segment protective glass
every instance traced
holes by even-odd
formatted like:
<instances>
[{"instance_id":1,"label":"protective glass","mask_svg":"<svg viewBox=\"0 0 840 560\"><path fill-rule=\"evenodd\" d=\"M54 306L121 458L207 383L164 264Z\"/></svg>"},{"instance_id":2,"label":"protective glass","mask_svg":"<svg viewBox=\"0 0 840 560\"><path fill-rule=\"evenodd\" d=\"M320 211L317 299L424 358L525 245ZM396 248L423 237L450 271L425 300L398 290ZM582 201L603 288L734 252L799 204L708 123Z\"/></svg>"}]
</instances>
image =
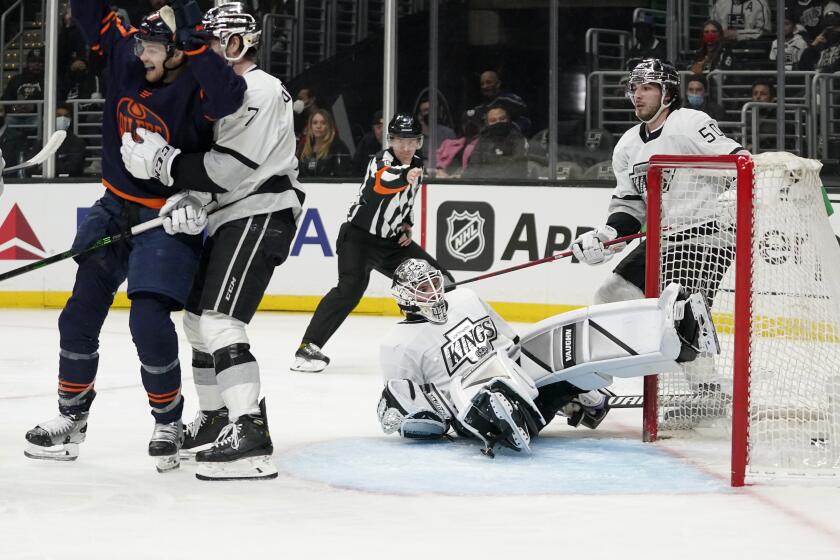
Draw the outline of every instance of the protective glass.
<instances>
[{"instance_id":1,"label":"protective glass","mask_svg":"<svg viewBox=\"0 0 840 560\"><path fill-rule=\"evenodd\" d=\"M149 41L145 41L139 38L136 38L134 48L134 53L139 59L145 52L146 56L165 58L166 54L166 46L161 43Z\"/></svg>"}]
</instances>

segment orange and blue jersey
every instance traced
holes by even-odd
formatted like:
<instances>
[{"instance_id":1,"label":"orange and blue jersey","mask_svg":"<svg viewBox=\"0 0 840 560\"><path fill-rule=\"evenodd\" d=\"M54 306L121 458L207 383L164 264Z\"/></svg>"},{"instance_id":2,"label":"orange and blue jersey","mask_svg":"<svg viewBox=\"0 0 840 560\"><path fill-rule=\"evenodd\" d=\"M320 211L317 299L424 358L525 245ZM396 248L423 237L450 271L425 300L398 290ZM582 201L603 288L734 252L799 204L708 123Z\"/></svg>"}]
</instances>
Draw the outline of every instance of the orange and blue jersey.
<instances>
[{"instance_id":1,"label":"orange and blue jersey","mask_svg":"<svg viewBox=\"0 0 840 560\"><path fill-rule=\"evenodd\" d=\"M222 58L205 47L187 53L188 65L172 83L150 83L146 80L144 64L134 53L136 28L126 26L104 0L71 0L72 14L92 51L106 57L109 87L103 110L103 125L102 182L111 192L124 199L130 200L151 208L159 208L173 191L154 180L137 180L124 167L120 152L122 134L140 127L159 133L168 143L186 152L206 152L212 147L213 122L238 110L243 100L246 87L244 79L236 74Z\"/></svg>"}]
</instances>

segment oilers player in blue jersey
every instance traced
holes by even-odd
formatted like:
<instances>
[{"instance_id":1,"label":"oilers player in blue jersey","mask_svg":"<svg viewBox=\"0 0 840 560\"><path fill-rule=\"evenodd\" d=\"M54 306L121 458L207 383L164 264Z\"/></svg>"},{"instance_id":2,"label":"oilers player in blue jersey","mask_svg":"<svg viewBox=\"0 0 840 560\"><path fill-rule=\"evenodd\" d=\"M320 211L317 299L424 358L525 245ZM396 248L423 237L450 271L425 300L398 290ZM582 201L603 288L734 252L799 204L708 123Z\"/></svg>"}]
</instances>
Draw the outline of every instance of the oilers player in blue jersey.
<instances>
[{"instance_id":1,"label":"oilers player in blue jersey","mask_svg":"<svg viewBox=\"0 0 840 560\"><path fill-rule=\"evenodd\" d=\"M177 0L144 18L138 29L126 27L105 0L71 0L72 14L92 50L106 57L109 87L103 114L103 183L107 190L81 224L73 244L74 250L89 246L95 240L157 217L167 197L176 191L157 180L138 180L126 171L119 151L121 134L141 128L158 132L172 146L194 153L211 149L213 122L235 112L243 101L246 83L215 53L208 48L204 35L195 29L202 15L194 0ZM85 438L98 364L99 334L118 287L127 279L131 306L129 325L141 365L141 377L156 425L148 449L161 473L176 468L183 430L181 420L183 405L177 335L169 313L183 307L191 287L201 248L201 236L169 235L159 227L123 243L110 245L79 258L74 290L59 319L60 343L59 361L58 416L33 428L26 434L28 458L73 461L78 455L78 446Z\"/></svg>"}]
</instances>

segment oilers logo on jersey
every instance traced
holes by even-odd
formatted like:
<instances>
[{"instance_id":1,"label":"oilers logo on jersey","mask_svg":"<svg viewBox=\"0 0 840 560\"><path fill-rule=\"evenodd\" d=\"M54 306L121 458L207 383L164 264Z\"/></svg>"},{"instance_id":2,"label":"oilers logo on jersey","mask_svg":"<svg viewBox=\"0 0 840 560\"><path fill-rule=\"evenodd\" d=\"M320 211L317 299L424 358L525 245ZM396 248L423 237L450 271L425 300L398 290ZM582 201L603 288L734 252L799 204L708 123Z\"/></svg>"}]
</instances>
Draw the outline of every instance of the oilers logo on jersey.
<instances>
[{"instance_id":1,"label":"oilers logo on jersey","mask_svg":"<svg viewBox=\"0 0 840 560\"><path fill-rule=\"evenodd\" d=\"M468 317L459 322L454 328L444 334L448 342L443 345L441 349L448 374L451 376L465 363L477 364L481 359L494 349L493 342L498 338L498 332L496 326L490 317L487 315L474 322Z\"/></svg>"},{"instance_id":2,"label":"oilers logo on jersey","mask_svg":"<svg viewBox=\"0 0 840 560\"><path fill-rule=\"evenodd\" d=\"M120 137L126 132L134 133L137 128L143 128L151 132L155 132L161 135L167 143L171 141L169 128L164 120L153 111L144 105L127 97L122 97L117 105L117 121Z\"/></svg>"}]
</instances>

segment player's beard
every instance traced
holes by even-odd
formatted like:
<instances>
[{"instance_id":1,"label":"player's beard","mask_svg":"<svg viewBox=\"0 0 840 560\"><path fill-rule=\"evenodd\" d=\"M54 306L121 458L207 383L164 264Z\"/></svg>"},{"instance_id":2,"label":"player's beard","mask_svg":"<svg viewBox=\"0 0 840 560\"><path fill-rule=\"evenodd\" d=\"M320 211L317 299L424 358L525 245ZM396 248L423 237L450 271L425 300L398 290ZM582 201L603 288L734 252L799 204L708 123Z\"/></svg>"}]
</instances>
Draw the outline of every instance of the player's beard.
<instances>
[{"instance_id":1,"label":"player's beard","mask_svg":"<svg viewBox=\"0 0 840 560\"><path fill-rule=\"evenodd\" d=\"M659 110L661 105L660 101L655 107L651 108L641 109L641 113L639 109L636 110L636 115L641 121L646 122L650 120Z\"/></svg>"}]
</instances>

